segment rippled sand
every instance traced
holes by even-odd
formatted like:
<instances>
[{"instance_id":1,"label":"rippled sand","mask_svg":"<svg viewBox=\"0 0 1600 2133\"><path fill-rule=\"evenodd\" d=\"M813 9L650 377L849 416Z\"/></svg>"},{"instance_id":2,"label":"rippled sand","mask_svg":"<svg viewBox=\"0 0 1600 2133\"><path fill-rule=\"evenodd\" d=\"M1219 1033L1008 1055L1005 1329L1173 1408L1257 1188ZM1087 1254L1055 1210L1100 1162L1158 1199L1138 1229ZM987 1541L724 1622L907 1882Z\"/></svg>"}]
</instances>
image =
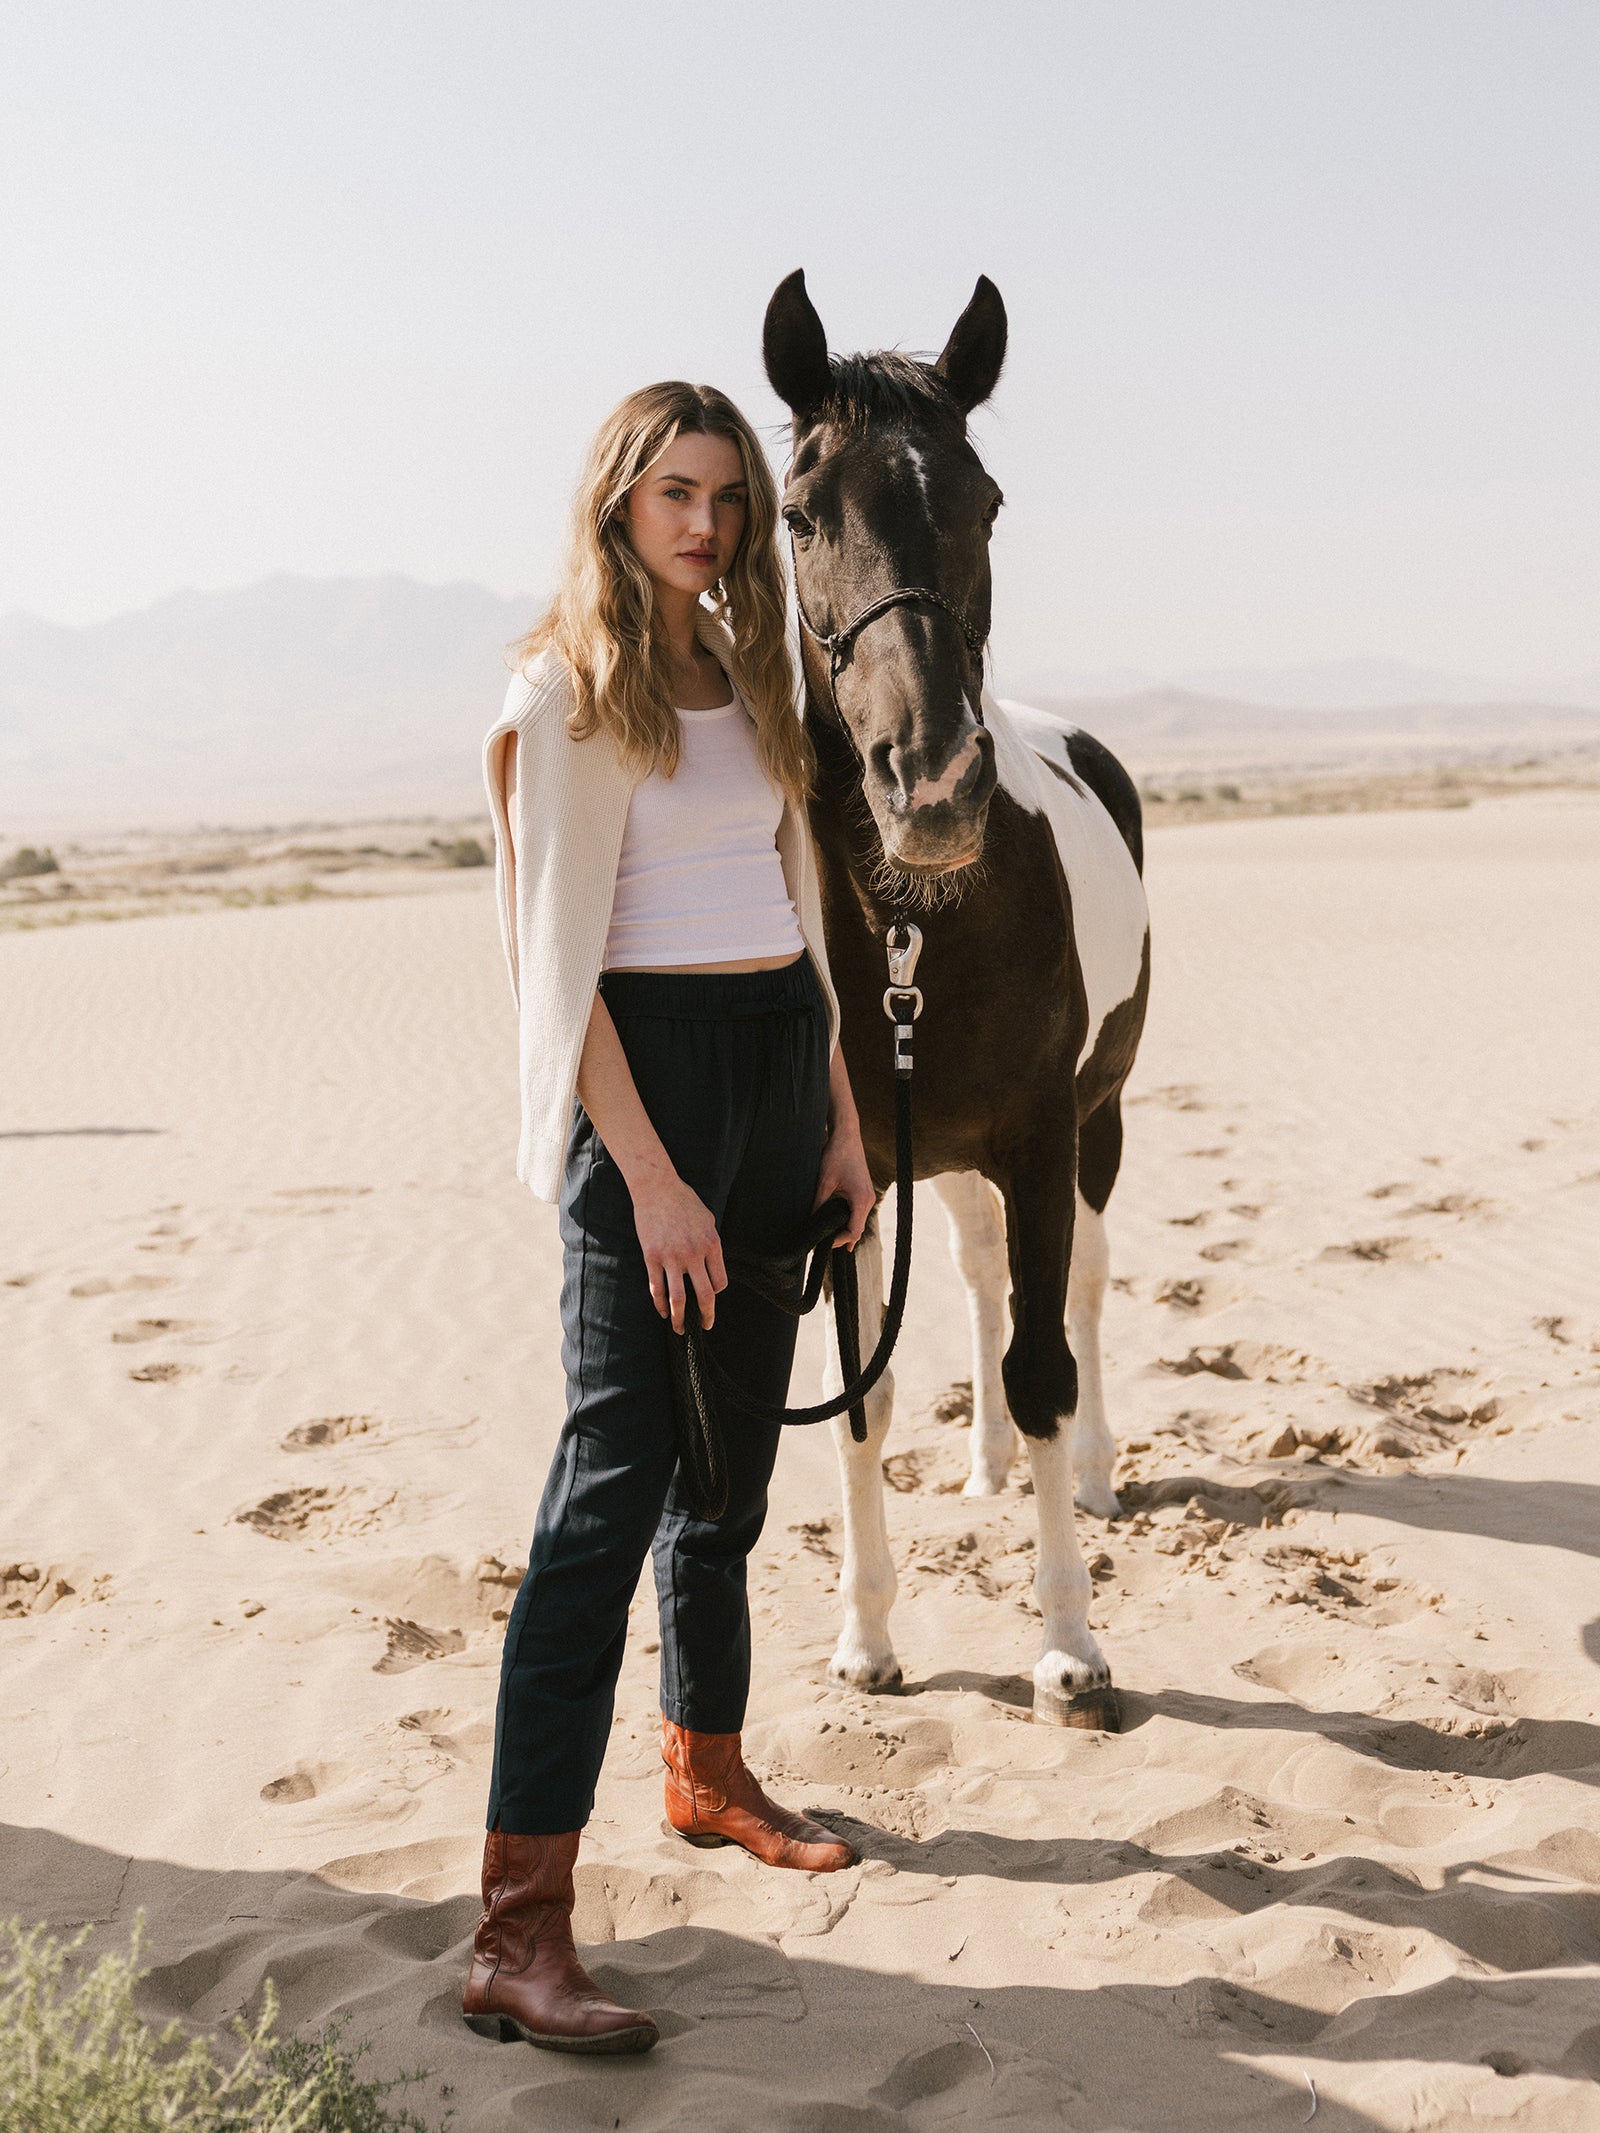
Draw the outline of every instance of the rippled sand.
<instances>
[{"instance_id":1,"label":"rippled sand","mask_svg":"<svg viewBox=\"0 0 1600 2133\"><path fill-rule=\"evenodd\" d=\"M292 2025L348 2015L376 2070L431 2069L412 2105L457 2126L1277 2128L1357 2128L1592 2127L1600 2065L1600 1303L1599 798L1540 793L1439 812L1217 823L1152 836L1155 990L1113 1220L1107 1371L1127 1518L1082 1526L1097 1575L1096 1625L1125 1694L1122 1734L1063 1733L1030 1724L1032 1499L964 1500L964 1312L933 1203L923 1224L889 1460L906 1696L873 1699L827 1686L839 1529L831 1444L816 1432L788 1438L754 1578L758 1658L749 1750L776 1790L852 1829L864 1866L811 1882L661 1834L651 1600L641 1595L598 1812L580 1869L579 1930L604 1981L658 2011L665 2042L643 2062L575 2062L472 2038L454 2012L473 1900L499 1639L561 1405L553 1219L513 1182L512 1021L485 875L452 873L449 893L326 898L0 938L0 1421L8 1485L0 1525L0 1908L123 1941L142 1908L154 1962L147 2008L221 2025L274 1974ZM817 1380L818 1331L807 1328L797 1394Z\"/></svg>"}]
</instances>

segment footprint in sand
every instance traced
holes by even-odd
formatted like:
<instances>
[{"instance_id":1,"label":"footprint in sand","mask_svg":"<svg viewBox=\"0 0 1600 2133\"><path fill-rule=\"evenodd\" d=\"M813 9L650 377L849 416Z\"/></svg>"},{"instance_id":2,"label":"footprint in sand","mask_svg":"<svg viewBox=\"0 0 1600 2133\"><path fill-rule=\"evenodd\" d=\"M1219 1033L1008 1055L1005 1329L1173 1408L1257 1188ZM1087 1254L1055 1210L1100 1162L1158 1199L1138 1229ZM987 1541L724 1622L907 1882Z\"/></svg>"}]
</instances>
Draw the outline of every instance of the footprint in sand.
<instances>
[{"instance_id":1,"label":"footprint in sand","mask_svg":"<svg viewBox=\"0 0 1600 2133\"><path fill-rule=\"evenodd\" d=\"M956 1462L950 1449L943 1445L931 1450L915 1449L892 1455L881 1462L885 1482L898 1493L930 1492L944 1494L959 1493L965 1481L965 1462Z\"/></svg>"},{"instance_id":2,"label":"footprint in sand","mask_svg":"<svg viewBox=\"0 0 1600 2133\"><path fill-rule=\"evenodd\" d=\"M404 1715L395 1722L400 1731L425 1740L432 1749L458 1757L473 1755L492 1746L494 1735L493 1721L489 1716L463 1722L455 1720L455 1715L449 1707L418 1710Z\"/></svg>"},{"instance_id":3,"label":"footprint in sand","mask_svg":"<svg viewBox=\"0 0 1600 2133\"><path fill-rule=\"evenodd\" d=\"M1241 1340L1220 1345L1192 1347L1184 1357L1176 1359L1161 1358L1155 1368L1181 1376L1208 1373L1227 1380L1257 1380L1269 1383L1296 1381L1306 1376L1313 1360L1302 1352L1279 1345L1255 1341Z\"/></svg>"},{"instance_id":4,"label":"footprint in sand","mask_svg":"<svg viewBox=\"0 0 1600 2133\"><path fill-rule=\"evenodd\" d=\"M1201 1308L1205 1300L1204 1282L1194 1278L1181 1278L1163 1281L1156 1290L1154 1301L1185 1311L1193 1311Z\"/></svg>"},{"instance_id":5,"label":"footprint in sand","mask_svg":"<svg viewBox=\"0 0 1600 2133\"><path fill-rule=\"evenodd\" d=\"M173 1277L149 1275L133 1275L117 1280L106 1277L92 1277L78 1283L68 1290L69 1297L80 1299L94 1298L110 1294L164 1289L177 1285Z\"/></svg>"},{"instance_id":6,"label":"footprint in sand","mask_svg":"<svg viewBox=\"0 0 1600 2133\"><path fill-rule=\"evenodd\" d=\"M70 1571L56 1565L41 1566L31 1562L0 1563L0 1619L41 1616L68 1602L103 1599L109 1594L110 1580L106 1576L87 1577L80 1571Z\"/></svg>"},{"instance_id":7,"label":"footprint in sand","mask_svg":"<svg viewBox=\"0 0 1600 2133\"><path fill-rule=\"evenodd\" d=\"M759 1761L764 1773L810 1784L898 1789L920 1785L950 1768L955 1758L953 1729L948 1721L936 1718L904 1718L894 1723L843 1718L818 1720L809 1712L802 1716L773 1719L749 1728L746 1737L752 1758Z\"/></svg>"},{"instance_id":8,"label":"footprint in sand","mask_svg":"<svg viewBox=\"0 0 1600 2133\"><path fill-rule=\"evenodd\" d=\"M295 1805L315 1797L318 1787L309 1770L297 1769L267 1783L260 1788L260 1798L270 1805Z\"/></svg>"},{"instance_id":9,"label":"footprint in sand","mask_svg":"<svg viewBox=\"0 0 1600 2133\"><path fill-rule=\"evenodd\" d=\"M313 1420L291 1429L281 1441L281 1450L297 1451L327 1447L368 1432L375 1427L374 1418L367 1415L345 1415Z\"/></svg>"},{"instance_id":10,"label":"footprint in sand","mask_svg":"<svg viewBox=\"0 0 1600 2133\"><path fill-rule=\"evenodd\" d=\"M389 1642L374 1671L397 1673L464 1648L469 1633L491 1631L505 1622L523 1577L520 1569L492 1554L466 1564L438 1555L332 1565L322 1573L323 1581L362 1604L359 1611L385 1621ZM299 1497L323 1492L295 1491ZM507 1554L520 1552L508 1545Z\"/></svg>"},{"instance_id":11,"label":"footprint in sand","mask_svg":"<svg viewBox=\"0 0 1600 2133\"><path fill-rule=\"evenodd\" d=\"M397 1674L465 1649L466 1638L461 1630L453 1627L434 1630L406 1618L391 1618L386 1622L387 1640L385 1652L373 1665L372 1671L385 1675Z\"/></svg>"},{"instance_id":12,"label":"footprint in sand","mask_svg":"<svg viewBox=\"0 0 1600 2133\"><path fill-rule=\"evenodd\" d=\"M270 1215L311 1217L331 1215L341 1211L350 1200L367 1195L373 1190L368 1186L330 1186L324 1187L281 1188L274 1191L272 1204L253 1209L253 1213Z\"/></svg>"},{"instance_id":13,"label":"footprint in sand","mask_svg":"<svg viewBox=\"0 0 1600 2133\"><path fill-rule=\"evenodd\" d=\"M1197 1087L1190 1085L1170 1085L1124 1098L1127 1106L1153 1103L1181 1112L1198 1112L1209 1108L1200 1098Z\"/></svg>"},{"instance_id":14,"label":"footprint in sand","mask_svg":"<svg viewBox=\"0 0 1600 2133\"><path fill-rule=\"evenodd\" d=\"M169 1335L193 1330L196 1322L174 1318L152 1318L129 1321L113 1330L110 1337L114 1344L137 1344Z\"/></svg>"},{"instance_id":15,"label":"footprint in sand","mask_svg":"<svg viewBox=\"0 0 1600 2133\"><path fill-rule=\"evenodd\" d=\"M829 1516L789 1526L788 1531L799 1538L802 1549L819 1556L828 1562L836 1564L840 1559L839 1550L832 1542L833 1521Z\"/></svg>"},{"instance_id":16,"label":"footprint in sand","mask_svg":"<svg viewBox=\"0 0 1600 2133\"><path fill-rule=\"evenodd\" d=\"M1466 1192L1455 1192L1426 1201L1420 1201L1402 1210L1403 1216L1427 1215L1452 1215L1457 1216L1485 1212L1491 1204L1486 1200Z\"/></svg>"},{"instance_id":17,"label":"footprint in sand","mask_svg":"<svg viewBox=\"0 0 1600 2133\"><path fill-rule=\"evenodd\" d=\"M379 1497L360 1489L326 1486L281 1490L232 1514L230 1522L244 1525L276 1541L316 1540L357 1536L379 1530L395 1516L397 1501L395 1492Z\"/></svg>"},{"instance_id":18,"label":"footprint in sand","mask_svg":"<svg viewBox=\"0 0 1600 2133\"><path fill-rule=\"evenodd\" d=\"M1379 1456L1415 1457L1455 1441L1463 1429L1477 1429L1496 1419L1502 1411L1498 1399L1475 1396L1469 1388L1478 1373L1441 1366L1428 1372L1390 1375L1375 1381L1345 1386L1352 1400L1378 1410L1388 1419L1385 1425L1367 1433L1360 1448ZM1452 1397L1442 1381L1460 1379L1466 1399Z\"/></svg>"},{"instance_id":19,"label":"footprint in sand","mask_svg":"<svg viewBox=\"0 0 1600 2133\"><path fill-rule=\"evenodd\" d=\"M936 1397L930 1408L931 1418L942 1424L970 1422L973 1414L973 1389L971 1379L955 1380L944 1393Z\"/></svg>"},{"instance_id":20,"label":"footprint in sand","mask_svg":"<svg viewBox=\"0 0 1600 2133\"><path fill-rule=\"evenodd\" d=\"M140 1383L169 1383L196 1373L198 1365L168 1361L150 1363L130 1370L127 1374L132 1381Z\"/></svg>"}]
</instances>

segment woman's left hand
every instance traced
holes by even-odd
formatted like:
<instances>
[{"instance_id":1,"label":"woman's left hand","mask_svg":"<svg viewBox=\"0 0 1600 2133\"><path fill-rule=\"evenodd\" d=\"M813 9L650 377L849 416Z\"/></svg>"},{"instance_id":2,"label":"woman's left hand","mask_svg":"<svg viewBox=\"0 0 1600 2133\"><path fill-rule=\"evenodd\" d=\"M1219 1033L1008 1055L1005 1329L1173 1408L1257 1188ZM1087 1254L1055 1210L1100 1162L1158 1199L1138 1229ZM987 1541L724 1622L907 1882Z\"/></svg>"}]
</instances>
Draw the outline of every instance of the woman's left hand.
<instances>
[{"instance_id":1,"label":"woman's left hand","mask_svg":"<svg viewBox=\"0 0 1600 2133\"><path fill-rule=\"evenodd\" d=\"M831 1131L823 1151L813 1210L838 1193L847 1199L851 1208L847 1226L837 1236L836 1244L854 1250L877 1199L866 1160L858 1122L853 1114L847 1119L841 1119Z\"/></svg>"}]
</instances>

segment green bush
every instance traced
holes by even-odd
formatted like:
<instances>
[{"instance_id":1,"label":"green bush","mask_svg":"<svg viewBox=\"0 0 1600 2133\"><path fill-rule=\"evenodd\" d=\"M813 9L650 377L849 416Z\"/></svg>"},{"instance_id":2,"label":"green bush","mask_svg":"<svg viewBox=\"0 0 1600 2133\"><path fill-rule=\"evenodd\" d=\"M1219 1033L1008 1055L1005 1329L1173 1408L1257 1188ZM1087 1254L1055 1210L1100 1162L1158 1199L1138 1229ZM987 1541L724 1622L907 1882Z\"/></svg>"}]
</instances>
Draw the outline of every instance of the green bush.
<instances>
[{"instance_id":1,"label":"green bush","mask_svg":"<svg viewBox=\"0 0 1600 2133\"><path fill-rule=\"evenodd\" d=\"M410 2074L398 2082L361 2082L337 2024L312 2043L274 2037L277 1995L269 1977L261 2016L253 2027L234 2022L235 2051L221 2055L207 2037L185 2040L179 2022L152 2032L134 2010L143 1918L128 1956L107 1955L80 1972L71 1964L88 1930L66 1942L13 1921L0 1923L0 2133L428 2133L421 2119L384 2103L391 2089L425 2077Z\"/></svg>"},{"instance_id":2,"label":"green bush","mask_svg":"<svg viewBox=\"0 0 1600 2133\"><path fill-rule=\"evenodd\" d=\"M50 849L22 846L15 851L9 860L0 863L0 880L13 880L45 875L59 872L59 864Z\"/></svg>"}]
</instances>

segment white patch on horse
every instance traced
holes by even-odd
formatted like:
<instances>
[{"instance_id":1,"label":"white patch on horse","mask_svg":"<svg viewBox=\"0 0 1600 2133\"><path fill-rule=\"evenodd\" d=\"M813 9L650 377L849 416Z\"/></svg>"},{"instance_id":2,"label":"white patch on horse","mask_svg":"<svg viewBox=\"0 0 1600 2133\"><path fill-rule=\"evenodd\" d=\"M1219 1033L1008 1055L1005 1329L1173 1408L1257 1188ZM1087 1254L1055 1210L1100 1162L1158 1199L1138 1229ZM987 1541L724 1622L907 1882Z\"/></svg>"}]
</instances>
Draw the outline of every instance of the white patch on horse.
<instances>
[{"instance_id":1,"label":"white patch on horse","mask_svg":"<svg viewBox=\"0 0 1600 2133\"><path fill-rule=\"evenodd\" d=\"M928 501L929 495L925 456L919 446L908 440L904 443L904 452L924 501Z\"/></svg>"},{"instance_id":2,"label":"white patch on horse","mask_svg":"<svg viewBox=\"0 0 1600 2133\"><path fill-rule=\"evenodd\" d=\"M1027 811L1045 814L1054 835L1072 898L1073 928L1087 995L1089 1028L1083 1055L1089 1057L1106 1016L1136 993L1148 928L1148 910L1138 870L1118 828L1096 795L1075 778L1070 785L1055 774L1050 763L1065 757L1067 741L1074 729L1068 722L1030 706L984 694L985 720L993 738L998 782Z\"/></svg>"},{"instance_id":3,"label":"white patch on horse","mask_svg":"<svg viewBox=\"0 0 1600 2133\"><path fill-rule=\"evenodd\" d=\"M922 777L917 780L910 794L910 804L916 808L931 806L950 800L969 771L978 752L977 728L975 722L962 747L953 754L937 779Z\"/></svg>"}]
</instances>

